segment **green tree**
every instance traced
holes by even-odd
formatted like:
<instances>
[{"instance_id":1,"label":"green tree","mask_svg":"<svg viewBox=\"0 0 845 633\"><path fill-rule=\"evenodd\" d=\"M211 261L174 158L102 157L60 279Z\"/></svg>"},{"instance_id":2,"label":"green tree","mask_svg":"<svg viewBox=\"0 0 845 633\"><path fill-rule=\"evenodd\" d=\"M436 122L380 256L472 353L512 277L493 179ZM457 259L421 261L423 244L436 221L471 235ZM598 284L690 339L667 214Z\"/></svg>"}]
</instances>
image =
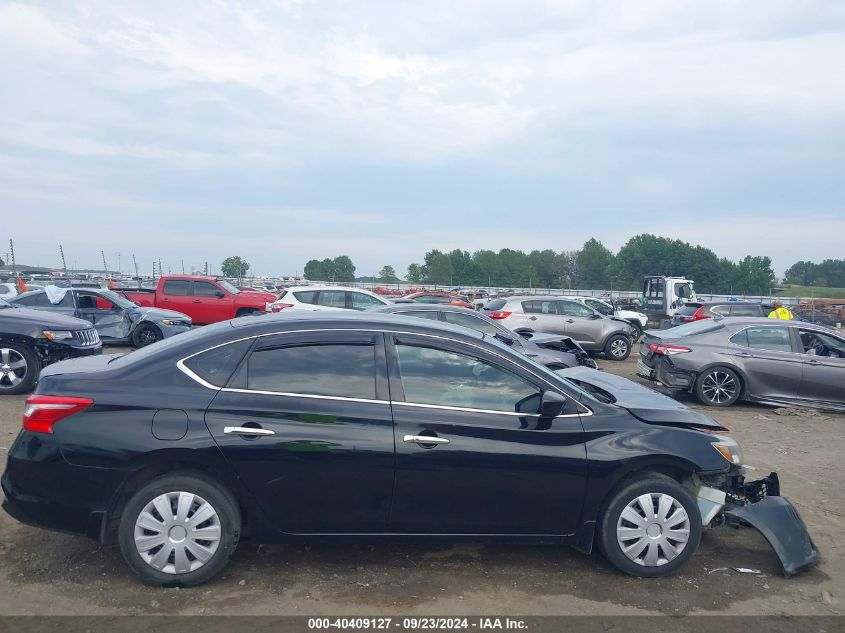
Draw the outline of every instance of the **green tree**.
<instances>
[{"instance_id":1,"label":"green tree","mask_svg":"<svg viewBox=\"0 0 845 633\"><path fill-rule=\"evenodd\" d=\"M608 287L610 275L614 270L610 268L614 261L614 256L602 243L593 237L584 244L577 257L577 267L579 275L579 287L587 289L599 289Z\"/></svg>"},{"instance_id":2,"label":"green tree","mask_svg":"<svg viewBox=\"0 0 845 633\"><path fill-rule=\"evenodd\" d=\"M775 275L771 265L772 263L770 258L766 256L757 256L753 257L749 255L739 262L738 269L739 292L747 294L767 295L775 284Z\"/></svg>"},{"instance_id":3,"label":"green tree","mask_svg":"<svg viewBox=\"0 0 845 633\"><path fill-rule=\"evenodd\" d=\"M354 281L356 268L349 257L345 255L341 255L332 260L332 281L348 283Z\"/></svg>"},{"instance_id":4,"label":"green tree","mask_svg":"<svg viewBox=\"0 0 845 633\"><path fill-rule=\"evenodd\" d=\"M397 276L394 268L390 265L386 265L381 268L378 277L378 281L385 283L396 283L400 281Z\"/></svg>"},{"instance_id":5,"label":"green tree","mask_svg":"<svg viewBox=\"0 0 845 633\"><path fill-rule=\"evenodd\" d=\"M305 266L303 274L306 279L311 280L318 280L325 281L327 277L324 263L318 260L314 259L308 261Z\"/></svg>"},{"instance_id":6,"label":"green tree","mask_svg":"<svg viewBox=\"0 0 845 633\"><path fill-rule=\"evenodd\" d=\"M225 259L221 264L221 272L224 277L237 278L242 278L246 276L246 274L250 267L249 263L240 257L238 256L232 256Z\"/></svg>"},{"instance_id":7,"label":"green tree","mask_svg":"<svg viewBox=\"0 0 845 633\"><path fill-rule=\"evenodd\" d=\"M453 281L453 274L452 261L450 257L444 253L438 250L433 250L425 253L424 263L422 267L424 279L425 283L440 284L451 284Z\"/></svg>"},{"instance_id":8,"label":"green tree","mask_svg":"<svg viewBox=\"0 0 845 633\"><path fill-rule=\"evenodd\" d=\"M420 264L413 263L408 266L407 271L406 280L412 283L422 283L424 278L422 267Z\"/></svg>"}]
</instances>

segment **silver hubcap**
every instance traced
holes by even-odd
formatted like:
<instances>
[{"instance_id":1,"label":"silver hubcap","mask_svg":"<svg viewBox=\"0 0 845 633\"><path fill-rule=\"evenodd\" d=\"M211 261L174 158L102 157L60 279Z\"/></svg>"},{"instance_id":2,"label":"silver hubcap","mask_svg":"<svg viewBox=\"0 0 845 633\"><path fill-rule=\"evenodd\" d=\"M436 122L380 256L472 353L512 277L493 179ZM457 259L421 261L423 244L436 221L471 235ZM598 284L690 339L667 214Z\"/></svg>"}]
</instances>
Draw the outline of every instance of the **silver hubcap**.
<instances>
[{"instance_id":1,"label":"silver hubcap","mask_svg":"<svg viewBox=\"0 0 845 633\"><path fill-rule=\"evenodd\" d=\"M616 357L624 356L628 348L628 344L624 341L620 340L616 340L611 343L611 354Z\"/></svg>"},{"instance_id":2,"label":"silver hubcap","mask_svg":"<svg viewBox=\"0 0 845 633\"><path fill-rule=\"evenodd\" d=\"M630 502L623 510L617 524L617 541L624 554L631 560L639 565L652 567L666 564L675 559L686 547L690 534L689 517L681 504L670 495L659 493L649 493L640 496Z\"/></svg>"},{"instance_id":3,"label":"silver hubcap","mask_svg":"<svg viewBox=\"0 0 845 633\"><path fill-rule=\"evenodd\" d=\"M27 364L26 360L18 351L8 348L0 348L0 389L14 387L20 384L27 374Z\"/></svg>"},{"instance_id":4,"label":"silver hubcap","mask_svg":"<svg viewBox=\"0 0 845 633\"><path fill-rule=\"evenodd\" d=\"M198 569L211 559L220 544L221 528L218 514L208 502L198 495L181 491L162 494L151 501L140 513L135 523L134 538L137 550L142 559L155 569L168 574L184 574Z\"/></svg>"},{"instance_id":5,"label":"silver hubcap","mask_svg":"<svg viewBox=\"0 0 845 633\"><path fill-rule=\"evenodd\" d=\"M702 391L706 399L712 402L719 404L730 400L736 392L737 388L736 380L729 374L722 371L714 371L705 377L702 384Z\"/></svg>"}]
</instances>

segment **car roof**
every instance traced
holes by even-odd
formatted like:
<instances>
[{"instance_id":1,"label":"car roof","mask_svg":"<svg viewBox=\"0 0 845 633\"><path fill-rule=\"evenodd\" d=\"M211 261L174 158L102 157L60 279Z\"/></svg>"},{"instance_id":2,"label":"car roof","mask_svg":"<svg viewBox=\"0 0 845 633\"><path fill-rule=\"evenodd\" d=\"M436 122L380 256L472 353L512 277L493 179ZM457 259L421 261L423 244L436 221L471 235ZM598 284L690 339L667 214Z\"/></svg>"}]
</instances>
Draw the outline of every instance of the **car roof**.
<instances>
[{"instance_id":1,"label":"car roof","mask_svg":"<svg viewBox=\"0 0 845 633\"><path fill-rule=\"evenodd\" d=\"M470 340L479 340L484 336L473 330L439 321L425 320L414 317L382 312L373 309L364 311L302 311L284 312L234 319L228 323L241 331L258 334L269 332L283 324L291 324L290 330L300 329L363 328L379 330L390 330L400 328L404 331L412 333L447 333L453 336L457 335Z\"/></svg>"},{"instance_id":2,"label":"car roof","mask_svg":"<svg viewBox=\"0 0 845 633\"><path fill-rule=\"evenodd\" d=\"M370 294L376 294L369 290L364 288L342 286L324 285L308 285L306 286L292 286L285 288L288 292L310 291L325 290L356 291L357 292L362 292Z\"/></svg>"},{"instance_id":3,"label":"car roof","mask_svg":"<svg viewBox=\"0 0 845 633\"><path fill-rule=\"evenodd\" d=\"M474 309L446 304L434 304L410 302L404 303L396 303L384 306L377 306L366 310L369 312L378 312L394 314L397 312L420 311L441 311L455 313L460 313L487 318L484 314Z\"/></svg>"}]
</instances>

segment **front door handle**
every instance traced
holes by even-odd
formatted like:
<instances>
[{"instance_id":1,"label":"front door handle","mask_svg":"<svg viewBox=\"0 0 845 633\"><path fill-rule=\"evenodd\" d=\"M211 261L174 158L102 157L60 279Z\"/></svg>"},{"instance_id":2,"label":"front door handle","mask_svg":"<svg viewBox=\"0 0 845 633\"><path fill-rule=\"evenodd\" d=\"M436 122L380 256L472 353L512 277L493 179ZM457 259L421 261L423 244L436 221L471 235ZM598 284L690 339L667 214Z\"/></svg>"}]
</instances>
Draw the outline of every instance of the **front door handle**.
<instances>
[{"instance_id":1,"label":"front door handle","mask_svg":"<svg viewBox=\"0 0 845 633\"><path fill-rule=\"evenodd\" d=\"M538 320L536 316L532 316L528 318L531 320L534 321Z\"/></svg>"},{"instance_id":2,"label":"front door handle","mask_svg":"<svg viewBox=\"0 0 845 633\"><path fill-rule=\"evenodd\" d=\"M448 444L450 439L433 436L404 435L403 441L406 443L431 444Z\"/></svg>"},{"instance_id":3,"label":"front door handle","mask_svg":"<svg viewBox=\"0 0 845 633\"><path fill-rule=\"evenodd\" d=\"M270 436L275 434L274 430L252 427L236 427L226 426L223 430L224 434L246 435L263 436Z\"/></svg>"},{"instance_id":4,"label":"front door handle","mask_svg":"<svg viewBox=\"0 0 845 633\"><path fill-rule=\"evenodd\" d=\"M739 352L735 355L738 357L747 358L753 356L749 353L743 352Z\"/></svg>"},{"instance_id":5,"label":"front door handle","mask_svg":"<svg viewBox=\"0 0 845 633\"><path fill-rule=\"evenodd\" d=\"M817 365L821 365L822 363L818 360L806 360L808 361L804 361L808 364Z\"/></svg>"},{"instance_id":6,"label":"front door handle","mask_svg":"<svg viewBox=\"0 0 845 633\"><path fill-rule=\"evenodd\" d=\"M566 322L569 323L574 323L574 320L572 319L567 319Z\"/></svg>"},{"instance_id":7,"label":"front door handle","mask_svg":"<svg viewBox=\"0 0 845 633\"><path fill-rule=\"evenodd\" d=\"M197 299L193 300L193 303L201 303L201 300L200 299Z\"/></svg>"}]
</instances>

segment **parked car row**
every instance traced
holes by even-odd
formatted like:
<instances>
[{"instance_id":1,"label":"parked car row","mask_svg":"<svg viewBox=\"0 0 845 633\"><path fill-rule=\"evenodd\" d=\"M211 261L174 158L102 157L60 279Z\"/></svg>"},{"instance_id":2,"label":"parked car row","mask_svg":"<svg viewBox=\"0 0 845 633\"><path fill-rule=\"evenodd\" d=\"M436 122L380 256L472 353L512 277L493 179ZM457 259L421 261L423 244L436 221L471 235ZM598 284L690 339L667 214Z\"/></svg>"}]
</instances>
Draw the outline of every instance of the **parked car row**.
<instances>
[{"instance_id":1,"label":"parked car row","mask_svg":"<svg viewBox=\"0 0 845 633\"><path fill-rule=\"evenodd\" d=\"M2 485L5 511L24 523L117 543L128 566L147 584L190 587L211 579L225 567L243 534L260 543L302 538L447 536L453 539L504 537L516 541L568 544L589 555L596 548L620 571L645 578L674 573L695 554L704 528L754 526L771 543L788 577L816 563L819 553L793 505L781 493L777 473L748 482L741 448L718 422L673 400L627 381L583 366L553 371L531 358L531 349L502 341L501 326L492 331L483 317L469 328L449 323L482 316L446 305L400 304L377 310L294 311L209 325L122 356L78 358L45 367L35 393L27 399L21 432L9 450Z\"/></svg>"}]
</instances>

